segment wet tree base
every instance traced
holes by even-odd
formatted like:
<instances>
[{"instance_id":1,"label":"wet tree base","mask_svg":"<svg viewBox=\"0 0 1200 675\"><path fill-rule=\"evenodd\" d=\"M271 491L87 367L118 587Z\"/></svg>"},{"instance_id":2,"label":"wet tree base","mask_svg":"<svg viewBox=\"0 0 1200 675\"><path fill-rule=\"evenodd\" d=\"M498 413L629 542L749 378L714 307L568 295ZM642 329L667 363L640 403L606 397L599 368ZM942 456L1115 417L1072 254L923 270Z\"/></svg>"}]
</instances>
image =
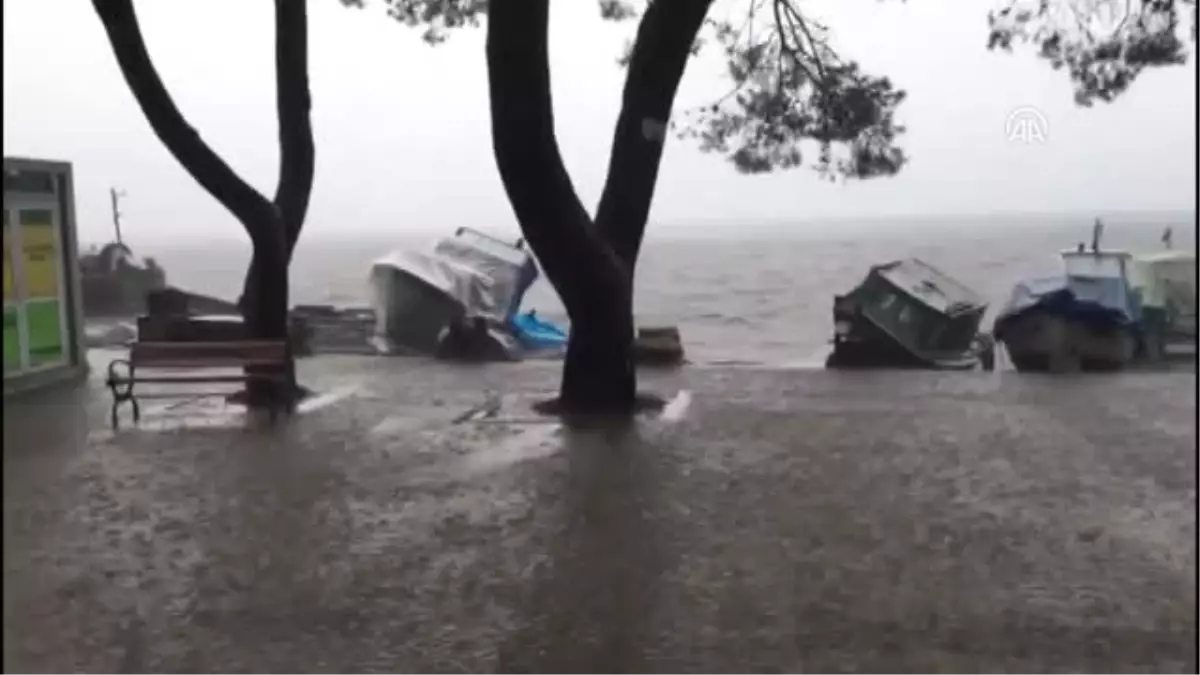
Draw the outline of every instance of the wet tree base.
<instances>
[{"instance_id":1,"label":"wet tree base","mask_svg":"<svg viewBox=\"0 0 1200 675\"><path fill-rule=\"evenodd\" d=\"M275 395L269 396L257 394L249 388L244 388L226 396L225 402L245 406L250 409L265 409L270 407L272 403L282 403L282 408L293 409L301 402L313 396L316 393L301 384L286 388L282 393L283 401L273 400Z\"/></svg>"},{"instance_id":2,"label":"wet tree base","mask_svg":"<svg viewBox=\"0 0 1200 675\"><path fill-rule=\"evenodd\" d=\"M532 407L535 412L542 415L560 418L571 425L592 426L628 422L640 415L659 413L665 406L667 401L654 394L639 391L631 408L623 406L618 409L582 409L577 405L571 405L558 397L534 403Z\"/></svg>"}]
</instances>

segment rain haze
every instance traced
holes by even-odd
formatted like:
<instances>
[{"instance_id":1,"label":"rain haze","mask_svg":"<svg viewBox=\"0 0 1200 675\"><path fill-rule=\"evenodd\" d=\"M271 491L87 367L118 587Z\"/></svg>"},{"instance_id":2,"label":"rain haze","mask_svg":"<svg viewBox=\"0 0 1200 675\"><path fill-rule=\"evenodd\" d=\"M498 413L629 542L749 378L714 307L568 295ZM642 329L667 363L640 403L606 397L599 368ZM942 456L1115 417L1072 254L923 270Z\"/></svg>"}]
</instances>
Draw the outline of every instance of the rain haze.
<instances>
[{"instance_id":1,"label":"rain haze","mask_svg":"<svg viewBox=\"0 0 1200 675\"><path fill-rule=\"evenodd\" d=\"M520 23L548 8L555 133L576 192L597 211L627 75L618 64L637 25L602 20L598 0L485 0L493 10L491 84L483 25L454 32L436 48L387 14L388 0L4 0L4 672L1197 672L1196 103L1195 39L1184 65L1146 68L1111 104L1077 105L1069 74L1036 57L1037 47L988 52L991 3L1039 0L655 0L621 131L615 188L590 231L548 157L542 35ZM893 170L892 101L878 76L908 94L896 109L908 162L896 176L840 183L810 170L823 157L805 147L807 169L741 175L727 157L670 137L655 180L660 116L692 32L702 19L757 12L774 36L770 61L750 57L769 87L750 117L861 151L854 170ZM147 78L128 8L133 3L149 55L178 109L210 147L265 198L232 199L246 227L206 192L155 135L119 69L109 33L136 85ZM1179 59L1159 30L1192 27L1196 0L1049 0L1070 21L1140 6L1145 13L1059 44L1121 76L1143 64ZM731 93L715 40L686 66L673 120ZM295 86L305 26L316 158L310 205L307 126L297 87L283 87L287 181L280 181L275 51ZM874 81L844 82L809 33L810 18L828 26L833 47ZM390 0L417 8L479 6L465 0ZM494 145L489 90L498 94Z\"/></svg>"},{"instance_id":2,"label":"rain haze","mask_svg":"<svg viewBox=\"0 0 1200 675\"><path fill-rule=\"evenodd\" d=\"M819 227L822 219L1032 212L1193 211L1196 180L1196 63L1146 73L1117 102L1088 109L1075 106L1068 77L1025 53L1006 55L985 50L987 3L973 0L917 0L906 2L852 1L811 3L833 28L836 44L870 71L887 74L910 94L900 111L910 163L896 178L832 185L803 169L762 176L741 176L720 156L703 154L685 140L669 142L654 203L651 233L711 232L749 222L797 222L796 228ZM378 235L438 231L464 224L516 231L492 158L482 29L462 30L436 49L385 15L379 2L357 11L332 0L310 2L310 62L318 159L314 193L304 241L356 233ZM4 4L4 154L69 160L75 165L79 229L84 242L110 238L109 186L125 189L124 220L139 241L242 238L239 224L202 190L158 142L125 85L98 20L85 0L7 0ZM272 191L277 170L271 7L267 0L138 2L139 15L152 57L176 101L195 128L242 176L265 193ZM594 204L601 192L624 73L615 63L634 25L603 23L593 2L559 1L552 6L551 47L558 135L569 170L585 203ZM728 86L718 61L703 57L690 64L675 111L719 97ZM1019 142L1006 133L1006 124L1017 109L1034 110L1045 134L1041 142Z\"/></svg>"}]
</instances>

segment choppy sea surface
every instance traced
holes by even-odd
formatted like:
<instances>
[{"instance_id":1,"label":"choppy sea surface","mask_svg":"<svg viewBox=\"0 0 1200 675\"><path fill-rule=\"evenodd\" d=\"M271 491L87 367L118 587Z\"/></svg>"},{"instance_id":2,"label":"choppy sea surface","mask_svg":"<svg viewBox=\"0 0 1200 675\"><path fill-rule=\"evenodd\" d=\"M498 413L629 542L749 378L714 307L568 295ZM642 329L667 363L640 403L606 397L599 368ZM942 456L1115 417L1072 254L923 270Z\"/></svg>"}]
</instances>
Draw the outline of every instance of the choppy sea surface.
<instances>
[{"instance_id":1,"label":"choppy sea surface","mask_svg":"<svg viewBox=\"0 0 1200 675\"><path fill-rule=\"evenodd\" d=\"M916 255L974 288L991 302L990 316L1004 304L1014 283L1024 277L1052 274L1059 268L1058 251L1090 239L1092 222L1088 216L1048 218L968 218L957 221L840 222L792 228L785 225L740 224L693 231L678 227L659 234L652 225L637 272L636 311L640 325L673 324L680 327L690 360L701 362L728 362L794 365L823 359L831 333L832 295L848 290L861 280L871 264ZM434 236L372 234L338 239L324 233L302 239L292 267L292 302L349 306L370 304L366 278L371 262L391 249L432 244ZM249 256L248 242L139 246L134 242L137 255L154 257L167 271L171 283L194 291L230 298L236 297ZM1177 214L1105 219L1103 247L1140 251L1161 250L1163 229L1171 226L1175 247L1195 247L1195 214ZM563 318L562 307L549 284L540 279L523 304L548 317Z\"/></svg>"}]
</instances>

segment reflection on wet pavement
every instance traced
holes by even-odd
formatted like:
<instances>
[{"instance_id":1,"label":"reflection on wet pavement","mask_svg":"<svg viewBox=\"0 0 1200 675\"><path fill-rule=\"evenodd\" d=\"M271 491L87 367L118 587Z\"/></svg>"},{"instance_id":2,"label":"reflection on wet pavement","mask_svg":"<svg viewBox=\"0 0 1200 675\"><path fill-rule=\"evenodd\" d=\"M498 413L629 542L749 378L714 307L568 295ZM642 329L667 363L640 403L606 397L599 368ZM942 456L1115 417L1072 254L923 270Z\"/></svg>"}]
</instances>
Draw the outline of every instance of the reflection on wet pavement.
<instances>
[{"instance_id":1,"label":"reflection on wet pavement","mask_svg":"<svg viewBox=\"0 0 1200 675\"><path fill-rule=\"evenodd\" d=\"M247 422L100 433L107 409L103 394L5 408L5 669L25 671L504 671L508 672L813 671L1194 671L1196 667L1195 378L1115 377L1100 385L1032 378L999 381L966 375L839 376L758 371L702 371L652 385L673 394L662 412L623 429L572 430L528 412L533 400L553 387L553 369L451 371L366 360L305 376L331 399L275 429Z\"/></svg>"}]
</instances>

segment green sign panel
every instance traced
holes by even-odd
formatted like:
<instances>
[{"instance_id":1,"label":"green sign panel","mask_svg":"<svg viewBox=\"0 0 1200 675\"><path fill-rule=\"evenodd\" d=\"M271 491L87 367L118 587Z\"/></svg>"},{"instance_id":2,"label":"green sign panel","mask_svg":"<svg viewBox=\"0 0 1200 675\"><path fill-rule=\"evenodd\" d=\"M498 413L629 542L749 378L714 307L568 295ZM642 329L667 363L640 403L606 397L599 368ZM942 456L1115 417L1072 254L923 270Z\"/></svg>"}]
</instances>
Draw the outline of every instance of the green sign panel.
<instances>
[{"instance_id":1,"label":"green sign panel","mask_svg":"<svg viewBox=\"0 0 1200 675\"><path fill-rule=\"evenodd\" d=\"M3 337L4 373L19 371L22 366L22 348L18 323L18 315L17 308L5 305L4 310L4 330Z\"/></svg>"},{"instance_id":2,"label":"green sign panel","mask_svg":"<svg viewBox=\"0 0 1200 675\"><path fill-rule=\"evenodd\" d=\"M5 208L4 213L4 368L6 376L24 371L65 363L67 358L63 313L62 262L59 235L52 210L44 208Z\"/></svg>"}]
</instances>

